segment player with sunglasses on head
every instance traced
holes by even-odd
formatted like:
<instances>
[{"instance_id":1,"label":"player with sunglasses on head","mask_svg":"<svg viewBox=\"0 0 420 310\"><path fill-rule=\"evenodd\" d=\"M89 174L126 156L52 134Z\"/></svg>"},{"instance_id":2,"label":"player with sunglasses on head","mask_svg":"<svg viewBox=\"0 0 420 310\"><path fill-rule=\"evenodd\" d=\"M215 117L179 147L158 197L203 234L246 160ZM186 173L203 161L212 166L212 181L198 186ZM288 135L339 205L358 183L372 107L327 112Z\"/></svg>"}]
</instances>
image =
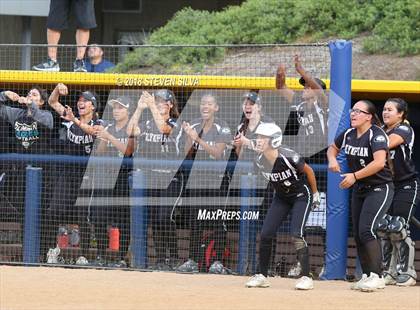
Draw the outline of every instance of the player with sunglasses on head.
<instances>
[{"instance_id":1,"label":"player with sunglasses on head","mask_svg":"<svg viewBox=\"0 0 420 310\"><path fill-rule=\"evenodd\" d=\"M301 156L292 150L281 146L282 140L282 130L273 123L261 123L254 132L257 136L255 149L258 153L255 163L256 168L275 189L273 201L265 217L260 237L259 264L260 272L248 280L245 287L270 287L267 278L272 249L272 243L281 224L286 220L289 213L291 213L290 233L294 243L298 260L302 267L302 277L298 279L295 288L301 290L308 290L313 289L313 282L310 273L308 246L305 237L305 224L311 209L319 206L320 200L315 175L311 167L305 162ZM303 179L305 174L307 182Z\"/></svg>"},{"instance_id":2,"label":"player with sunglasses on head","mask_svg":"<svg viewBox=\"0 0 420 310\"><path fill-rule=\"evenodd\" d=\"M352 188L351 208L353 229L358 255L363 273L362 278L352 286L352 289L369 292L385 288L385 282L382 276L381 257L381 247L377 235L378 224L391 205L394 189L391 170L387 162L389 147L388 149L389 138L381 127L374 104L366 99L357 102L350 111L351 128L338 135L333 143L328 149L329 169L334 172L342 173L336 158L341 149L345 152L350 172L342 174L343 179L339 186L343 189Z\"/></svg>"}]
</instances>

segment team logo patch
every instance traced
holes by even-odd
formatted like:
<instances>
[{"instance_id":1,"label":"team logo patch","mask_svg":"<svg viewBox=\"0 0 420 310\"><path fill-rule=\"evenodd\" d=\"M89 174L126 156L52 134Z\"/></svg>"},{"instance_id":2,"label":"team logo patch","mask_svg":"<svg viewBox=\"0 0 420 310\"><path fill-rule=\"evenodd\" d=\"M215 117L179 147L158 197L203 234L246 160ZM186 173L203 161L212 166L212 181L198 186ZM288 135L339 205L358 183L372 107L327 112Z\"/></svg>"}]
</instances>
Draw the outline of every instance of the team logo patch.
<instances>
[{"instance_id":1,"label":"team logo patch","mask_svg":"<svg viewBox=\"0 0 420 310\"><path fill-rule=\"evenodd\" d=\"M375 143L376 142L385 142L386 140L385 136L381 135L377 136L374 138Z\"/></svg>"},{"instance_id":2,"label":"team logo patch","mask_svg":"<svg viewBox=\"0 0 420 310\"><path fill-rule=\"evenodd\" d=\"M377 192L381 192L382 190L382 188L374 188L374 191Z\"/></svg>"},{"instance_id":3,"label":"team logo patch","mask_svg":"<svg viewBox=\"0 0 420 310\"><path fill-rule=\"evenodd\" d=\"M408 127L404 125L400 125L398 128L405 131L409 131L409 128Z\"/></svg>"},{"instance_id":4,"label":"team logo patch","mask_svg":"<svg viewBox=\"0 0 420 310\"><path fill-rule=\"evenodd\" d=\"M298 163L299 159L299 155L294 155L292 160L293 160L294 163Z\"/></svg>"}]
</instances>

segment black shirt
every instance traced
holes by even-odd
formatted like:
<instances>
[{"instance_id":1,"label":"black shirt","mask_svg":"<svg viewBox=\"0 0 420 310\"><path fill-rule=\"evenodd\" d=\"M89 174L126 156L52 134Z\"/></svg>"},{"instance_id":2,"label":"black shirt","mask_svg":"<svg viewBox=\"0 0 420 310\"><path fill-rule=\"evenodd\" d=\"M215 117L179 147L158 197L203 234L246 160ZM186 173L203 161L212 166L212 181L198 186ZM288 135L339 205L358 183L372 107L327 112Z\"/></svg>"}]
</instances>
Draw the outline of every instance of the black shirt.
<instances>
[{"instance_id":1,"label":"black shirt","mask_svg":"<svg viewBox=\"0 0 420 310\"><path fill-rule=\"evenodd\" d=\"M229 127L226 122L220 119L215 118L212 126L208 132L204 133L203 130L203 119L196 119L191 122L191 128L195 129L199 136L203 140L208 144L213 147L218 143L228 143L232 140L232 136L231 131ZM195 159L200 160L214 160L215 158L205 151L203 147L198 143L194 142L192 146L196 152ZM225 150L223 156L225 158Z\"/></svg>"},{"instance_id":2,"label":"black shirt","mask_svg":"<svg viewBox=\"0 0 420 310\"><path fill-rule=\"evenodd\" d=\"M128 140L129 140L127 132L127 125L126 125L120 129L117 129L115 123L111 123L105 128L108 132L111 135L122 143L126 145L128 144ZM122 152L109 141L107 141L105 155L113 157L126 157Z\"/></svg>"},{"instance_id":3,"label":"black shirt","mask_svg":"<svg viewBox=\"0 0 420 310\"><path fill-rule=\"evenodd\" d=\"M388 137L384 131L379 127L373 124L363 135L358 138L356 129L351 128L339 135L335 140L336 147L344 150L348 163L351 172L355 172L362 169L374 160L373 155L376 151L383 150L388 151L388 146L389 144ZM384 168L375 174L356 181L363 185L370 185L383 184L392 181L392 174L387 162L386 162Z\"/></svg>"},{"instance_id":4,"label":"black shirt","mask_svg":"<svg viewBox=\"0 0 420 310\"><path fill-rule=\"evenodd\" d=\"M139 139L138 152L142 157L153 159L175 159L179 157L180 153L180 140L182 133L181 127L177 124L175 119L171 119L167 120L167 124L172 127L171 133L169 135L161 133L157 127L155 121L152 119L140 123L140 129L141 131Z\"/></svg>"},{"instance_id":5,"label":"black shirt","mask_svg":"<svg viewBox=\"0 0 420 310\"><path fill-rule=\"evenodd\" d=\"M255 168L259 170L265 179L269 181L273 186L275 190L281 194L294 194L302 192L306 183L304 182L303 177L305 162L303 158L293 150L283 147L278 148L279 154L273 166L271 164L262 154L258 155L255 161Z\"/></svg>"},{"instance_id":6,"label":"black shirt","mask_svg":"<svg viewBox=\"0 0 420 310\"><path fill-rule=\"evenodd\" d=\"M90 155L93 147L94 141L94 137L86 133L78 126L72 122L63 122L64 128L60 133L60 143L58 146L58 152L61 153L71 155ZM92 120L87 124L90 126L101 124L101 120L97 119L98 120Z\"/></svg>"},{"instance_id":7,"label":"black shirt","mask_svg":"<svg viewBox=\"0 0 420 310\"><path fill-rule=\"evenodd\" d=\"M390 156L393 163L394 174L393 177L395 182L399 182L407 180L414 178L417 174L414 163L412 157L413 148L415 135L414 136L414 131L410 125L403 123L388 131L387 132L388 135L395 134L400 136L403 138L404 142L395 148L390 150Z\"/></svg>"}]
</instances>

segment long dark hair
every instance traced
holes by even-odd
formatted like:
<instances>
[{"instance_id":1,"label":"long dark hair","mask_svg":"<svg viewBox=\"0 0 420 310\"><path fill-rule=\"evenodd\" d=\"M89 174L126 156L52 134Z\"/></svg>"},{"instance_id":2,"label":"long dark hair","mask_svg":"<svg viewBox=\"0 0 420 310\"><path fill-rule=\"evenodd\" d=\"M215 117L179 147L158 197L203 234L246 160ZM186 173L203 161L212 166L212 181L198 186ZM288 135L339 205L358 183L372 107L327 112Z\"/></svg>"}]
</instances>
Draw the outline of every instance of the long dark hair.
<instances>
[{"instance_id":1,"label":"long dark hair","mask_svg":"<svg viewBox=\"0 0 420 310\"><path fill-rule=\"evenodd\" d=\"M158 97L166 101L170 101L172 104L172 106L169 112L170 117L176 119L179 117L178 104L175 95L172 90L166 89L162 89L155 92L155 97Z\"/></svg>"},{"instance_id":2,"label":"long dark hair","mask_svg":"<svg viewBox=\"0 0 420 310\"><path fill-rule=\"evenodd\" d=\"M382 126L382 123L380 119L377 114L377 110L375 105L370 101L365 99L364 99L360 101L366 104L365 105L367 106L367 112L372 115L372 118L371 123L380 127Z\"/></svg>"},{"instance_id":3,"label":"long dark hair","mask_svg":"<svg viewBox=\"0 0 420 310\"><path fill-rule=\"evenodd\" d=\"M32 90L34 89L38 91L40 95L41 99L45 103L49 102L48 101L48 93L46 89L44 89L38 85L35 85L29 89Z\"/></svg>"},{"instance_id":4,"label":"long dark hair","mask_svg":"<svg viewBox=\"0 0 420 310\"><path fill-rule=\"evenodd\" d=\"M406 121L408 114L408 105L406 101L404 99L400 98L389 98L386 102L386 103L391 102L394 104L398 112L399 113L403 113L402 116L402 122Z\"/></svg>"}]
</instances>

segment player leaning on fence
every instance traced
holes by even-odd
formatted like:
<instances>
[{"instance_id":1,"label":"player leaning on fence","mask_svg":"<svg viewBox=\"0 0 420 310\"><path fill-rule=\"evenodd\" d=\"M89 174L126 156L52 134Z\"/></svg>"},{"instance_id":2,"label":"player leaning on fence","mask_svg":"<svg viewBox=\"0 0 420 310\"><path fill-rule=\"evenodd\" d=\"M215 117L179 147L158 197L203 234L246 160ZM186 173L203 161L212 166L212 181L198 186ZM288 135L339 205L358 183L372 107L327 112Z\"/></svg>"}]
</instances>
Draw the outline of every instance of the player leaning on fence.
<instances>
[{"instance_id":1,"label":"player leaning on fence","mask_svg":"<svg viewBox=\"0 0 420 310\"><path fill-rule=\"evenodd\" d=\"M138 141L138 147L137 156L155 161L153 166L146 171L148 181L152 189L149 193L153 197L157 198L162 197L156 205L149 204L152 228L157 261L156 268L163 270L172 270L178 263L178 251L174 213L178 199L168 202L163 199L173 197L180 197L183 188L182 179L182 175L174 176L171 170L165 165L168 160L173 160L179 158L180 152L179 142L181 137L182 131L180 127L177 123L177 119L179 115L177 102L173 92L166 89L156 91L153 95L147 92L143 92L138 102L138 105L129 123L127 133L131 136L136 136ZM148 108L152 115L151 119L139 122L142 114ZM167 249L169 253L169 257L167 257Z\"/></svg>"},{"instance_id":2,"label":"player leaning on fence","mask_svg":"<svg viewBox=\"0 0 420 310\"><path fill-rule=\"evenodd\" d=\"M384 128L389 138L390 155L392 164L395 191L392 204L386 217L380 221L378 229L378 234L381 238L383 257L383 264L385 281L386 285L411 286L416 284L417 275L414 266L415 249L414 242L410 237L409 225L411 218L415 213L416 206L420 203L420 195L419 182L412 157L414 141L414 131L407 120L408 108L407 104L402 98L390 98L385 104L383 111Z\"/></svg>"},{"instance_id":3,"label":"player leaning on fence","mask_svg":"<svg viewBox=\"0 0 420 310\"><path fill-rule=\"evenodd\" d=\"M314 173L311 167L305 163L302 157L291 149L281 147L282 135L281 129L273 123L261 123L254 132L257 136L256 145L257 157L255 161L256 168L275 189L274 199L265 217L260 237L259 263L260 273L255 275L246 283L246 287L266 287L270 285L267 279L268 270L272 249L272 243L279 227L287 218L288 214L291 213L290 233L293 239L298 259L302 267L302 276L295 285L295 289L308 290L313 289L313 281L310 275L308 246L304 237L305 224L312 207L320 205L320 199ZM306 175L310 189L304 179L304 175Z\"/></svg>"},{"instance_id":4,"label":"player leaning on fence","mask_svg":"<svg viewBox=\"0 0 420 310\"><path fill-rule=\"evenodd\" d=\"M88 224L89 206L75 204L82 181L89 182L88 188L93 189L93 180L92 176L85 175L85 164L75 163L58 164L55 170L56 174L49 209L49 217L46 234L48 247L53 247L55 244L55 238L58 224L78 224L80 228L80 246L82 250L82 254L86 256L90 238L90 229ZM98 104L98 99L96 95L90 91L85 91L81 93L78 99L77 104L78 117L75 116L70 105L63 106L60 102L60 96L68 95L68 87L60 82L55 88L51 94L48 103L58 114L64 121L60 130L60 135L56 147L56 152L60 154L85 156L90 155L96 134L104 127L99 125L103 122L97 118L96 112ZM51 256L56 256L57 252L50 252L50 261L54 262L56 260ZM79 262L86 263L86 261L83 257Z\"/></svg>"},{"instance_id":5,"label":"player leaning on fence","mask_svg":"<svg viewBox=\"0 0 420 310\"><path fill-rule=\"evenodd\" d=\"M351 204L353 231L357 249L363 273L362 279L353 285L352 289L367 291L372 291L385 288L385 284L381 269L381 247L376 234L378 223L386 213L391 204L394 193L391 171L387 161L389 148L388 144L389 140L384 130L379 127L380 123L375 106L369 100L362 100L357 102L350 111L351 127L337 137L328 150L329 169L334 172L342 172L336 158L341 149L346 155L350 172L342 174L343 179L339 186L344 189L353 188Z\"/></svg>"}]
</instances>

